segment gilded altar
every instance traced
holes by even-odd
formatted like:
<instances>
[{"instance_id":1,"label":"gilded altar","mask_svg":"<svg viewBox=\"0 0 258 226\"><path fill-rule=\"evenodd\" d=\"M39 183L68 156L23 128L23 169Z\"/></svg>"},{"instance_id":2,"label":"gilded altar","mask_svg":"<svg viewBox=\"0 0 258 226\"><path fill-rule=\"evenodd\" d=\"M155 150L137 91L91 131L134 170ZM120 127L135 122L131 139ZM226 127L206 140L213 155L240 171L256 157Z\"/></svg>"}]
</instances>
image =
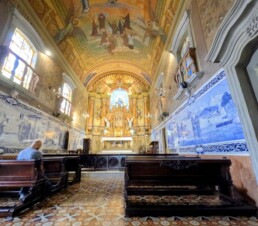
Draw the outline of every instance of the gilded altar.
<instances>
[{"instance_id":1,"label":"gilded altar","mask_svg":"<svg viewBox=\"0 0 258 226\"><path fill-rule=\"evenodd\" d=\"M130 135L132 135L130 131L132 127L133 126L129 123L132 119L133 121L133 117L129 110L124 106L114 106L107 114L105 118L104 117L105 122L105 126L104 133L105 136L122 137L132 136Z\"/></svg>"},{"instance_id":2,"label":"gilded altar","mask_svg":"<svg viewBox=\"0 0 258 226\"><path fill-rule=\"evenodd\" d=\"M133 141L132 137L102 137L101 140L101 147L102 153L104 150L107 154L110 150L110 152L115 151L125 152L129 150L132 150L133 145Z\"/></svg>"},{"instance_id":3,"label":"gilded altar","mask_svg":"<svg viewBox=\"0 0 258 226\"><path fill-rule=\"evenodd\" d=\"M130 96L127 101L124 97L124 99L119 96L112 103L112 97L93 94L89 98L89 116L87 119L86 130L87 138L92 139L92 153L99 153L105 150L109 150L113 151L124 150L138 151L139 147L149 143L150 127L150 119L144 116L149 114L149 98L147 94L145 94Z\"/></svg>"}]
</instances>

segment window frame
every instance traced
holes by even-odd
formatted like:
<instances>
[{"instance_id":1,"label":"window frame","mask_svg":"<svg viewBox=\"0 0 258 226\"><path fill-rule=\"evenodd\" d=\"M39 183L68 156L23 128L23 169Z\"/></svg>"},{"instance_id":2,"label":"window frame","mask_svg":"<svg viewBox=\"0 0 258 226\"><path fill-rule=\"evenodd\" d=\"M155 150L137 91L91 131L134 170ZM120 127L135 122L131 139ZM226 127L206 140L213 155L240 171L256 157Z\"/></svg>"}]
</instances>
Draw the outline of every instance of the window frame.
<instances>
[{"instance_id":1,"label":"window frame","mask_svg":"<svg viewBox=\"0 0 258 226\"><path fill-rule=\"evenodd\" d=\"M8 53L1 68L1 75L7 79L8 79L20 86L28 90L30 89L30 84L34 75L34 71L35 63L37 59L37 51L35 47L28 37L20 29L16 27L12 35L11 40L8 47ZM20 50L22 47L29 49L23 56L24 51ZM18 49L16 53L15 49ZM20 41L19 39L20 36Z\"/></svg>"},{"instance_id":2,"label":"window frame","mask_svg":"<svg viewBox=\"0 0 258 226\"><path fill-rule=\"evenodd\" d=\"M62 86L61 92L62 100L60 104L60 112L69 116L71 115L72 102L73 90L71 86L66 82L64 82Z\"/></svg>"},{"instance_id":3,"label":"window frame","mask_svg":"<svg viewBox=\"0 0 258 226\"><path fill-rule=\"evenodd\" d=\"M62 85L60 89L60 96L62 99L60 103L59 110L62 113L68 116L71 116L72 114L72 109L73 93L76 86L72 79L65 73L62 74L63 78L63 82ZM70 87L67 89L70 89L70 95L69 100L64 93L65 89L64 88L65 86ZM63 104L64 106L64 107L62 106Z\"/></svg>"}]
</instances>

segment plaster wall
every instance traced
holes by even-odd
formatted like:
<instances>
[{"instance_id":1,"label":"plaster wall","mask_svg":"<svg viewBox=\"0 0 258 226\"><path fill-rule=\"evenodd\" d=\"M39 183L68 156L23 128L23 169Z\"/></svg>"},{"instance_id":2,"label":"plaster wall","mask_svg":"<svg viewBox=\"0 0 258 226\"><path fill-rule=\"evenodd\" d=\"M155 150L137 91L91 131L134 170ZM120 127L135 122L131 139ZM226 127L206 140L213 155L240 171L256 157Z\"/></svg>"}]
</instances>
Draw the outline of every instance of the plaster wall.
<instances>
[{"instance_id":1,"label":"plaster wall","mask_svg":"<svg viewBox=\"0 0 258 226\"><path fill-rule=\"evenodd\" d=\"M252 162L250 156L243 156L229 155L225 156L215 155L202 155L199 157L207 159L214 158L222 158L226 157L232 161L232 166L231 164L230 171L231 175L234 186L236 187L240 194L244 196L249 202L254 204L258 207L258 184L257 186L255 175L252 166Z\"/></svg>"},{"instance_id":2,"label":"plaster wall","mask_svg":"<svg viewBox=\"0 0 258 226\"><path fill-rule=\"evenodd\" d=\"M221 6L217 9L212 8L212 11L206 12L208 10L211 10L205 8L205 3L206 5L208 1L210 3L209 4L213 3L209 0L207 1L193 0L189 10L190 12L190 23L192 30L194 41L197 53L197 60L199 71L204 71L204 76L202 80L198 84L199 87L203 82L204 81L210 78L214 73L220 69L220 65L212 63L206 61L205 59L207 55L210 45L207 41L207 36L209 40L208 42L212 42L216 29L217 28L211 27L213 28L208 28L212 30L209 34L210 35L206 36L204 24L203 20L208 21L213 21L213 17L212 12L217 11L222 11L222 6ZM203 11L203 7L206 10L205 13ZM220 18L222 20L223 18L224 17ZM219 3L219 2L217 4L221 5ZM206 25L209 26L211 25Z\"/></svg>"},{"instance_id":3,"label":"plaster wall","mask_svg":"<svg viewBox=\"0 0 258 226\"><path fill-rule=\"evenodd\" d=\"M213 37L214 37L219 27L227 13L228 13L233 5L236 1L237 0L222 0L224 1L216 0L195 0L192 2L196 1L198 8L199 14L201 18L201 21L203 33L205 40L205 44L208 50L211 46L213 41Z\"/></svg>"},{"instance_id":4,"label":"plaster wall","mask_svg":"<svg viewBox=\"0 0 258 226\"><path fill-rule=\"evenodd\" d=\"M0 43L4 43L2 42L4 41L8 26L6 26L6 24L9 18L9 12L10 8L9 8L7 3L9 2L6 0L2 0L4 1L0 1L0 13L1 17L0 24L0 32L1 30L0 39Z\"/></svg>"}]
</instances>

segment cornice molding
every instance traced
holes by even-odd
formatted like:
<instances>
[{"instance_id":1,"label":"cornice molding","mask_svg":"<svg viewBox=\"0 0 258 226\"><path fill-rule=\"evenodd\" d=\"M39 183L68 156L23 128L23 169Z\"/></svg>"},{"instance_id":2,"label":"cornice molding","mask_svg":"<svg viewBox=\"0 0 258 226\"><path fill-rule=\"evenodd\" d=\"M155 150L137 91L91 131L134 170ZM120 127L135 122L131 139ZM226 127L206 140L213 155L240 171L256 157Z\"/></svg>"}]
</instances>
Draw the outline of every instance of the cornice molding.
<instances>
[{"instance_id":1,"label":"cornice molding","mask_svg":"<svg viewBox=\"0 0 258 226\"><path fill-rule=\"evenodd\" d=\"M212 44L209 52L206 58L206 61L215 63L217 62L221 62L223 57L225 60L225 55L230 54L228 50L230 48L229 46L229 42L231 47L235 48L234 44L236 41L231 40L233 39L237 40L241 34L245 29L244 21L249 19L250 15L246 15L245 11L247 7L254 0L236 0L236 2L229 13L228 14L225 18L220 26ZM242 16L245 15L244 17Z\"/></svg>"}]
</instances>

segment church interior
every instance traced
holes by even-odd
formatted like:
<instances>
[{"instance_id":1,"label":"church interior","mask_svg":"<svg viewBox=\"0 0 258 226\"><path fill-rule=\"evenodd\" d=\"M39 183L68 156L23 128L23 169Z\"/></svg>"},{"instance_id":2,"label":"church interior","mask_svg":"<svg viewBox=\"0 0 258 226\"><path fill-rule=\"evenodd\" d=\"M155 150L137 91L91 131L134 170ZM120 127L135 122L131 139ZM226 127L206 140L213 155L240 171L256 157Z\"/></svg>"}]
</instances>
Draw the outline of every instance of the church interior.
<instances>
[{"instance_id":1,"label":"church interior","mask_svg":"<svg viewBox=\"0 0 258 226\"><path fill-rule=\"evenodd\" d=\"M258 118L258 63L258 0L34 0L0 0L0 195L0 224L7 225L169 225L258 225ZM33 194L29 202L21 203L14 199L14 188L23 187L25 183L21 181L22 173L35 177L36 163L15 163L17 154L36 140L42 140L41 148L46 175L60 187L50 195L45 195L43 183L30 180ZM211 186L217 192L215 197L206 196L211 191ZM137 197L144 203L136 207ZM200 211L192 208L199 202ZM10 188L13 197L6 198ZM154 203L155 196L163 206ZM236 209L241 201L247 204ZM172 199L168 194L168 190L174 194Z\"/></svg>"}]
</instances>

